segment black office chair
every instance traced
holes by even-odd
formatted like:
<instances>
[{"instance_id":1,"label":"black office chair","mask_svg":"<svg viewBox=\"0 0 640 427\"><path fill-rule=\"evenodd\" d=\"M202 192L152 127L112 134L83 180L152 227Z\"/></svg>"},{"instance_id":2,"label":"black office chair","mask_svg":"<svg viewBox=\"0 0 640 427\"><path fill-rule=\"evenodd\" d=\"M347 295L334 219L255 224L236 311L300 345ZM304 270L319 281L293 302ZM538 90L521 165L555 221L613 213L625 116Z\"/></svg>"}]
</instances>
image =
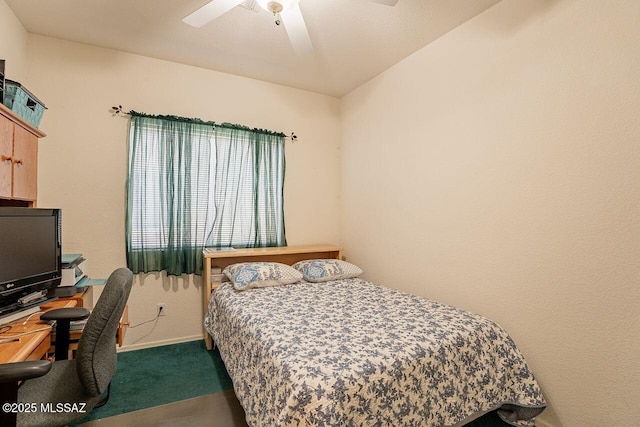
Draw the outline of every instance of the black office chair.
<instances>
[{"instance_id":1,"label":"black office chair","mask_svg":"<svg viewBox=\"0 0 640 427\"><path fill-rule=\"evenodd\" d=\"M64 426L85 416L101 401L101 396L108 387L116 368L116 332L132 286L133 276L129 269L122 268L114 271L110 276L99 299L89 317L80 339L76 359L72 360L40 361L0 364L0 399L2 403L11 402L26 404L35 411L20 410L17 414L0 409L0 426L45 426L49 427Z\"/></svg>"}]
</instances>

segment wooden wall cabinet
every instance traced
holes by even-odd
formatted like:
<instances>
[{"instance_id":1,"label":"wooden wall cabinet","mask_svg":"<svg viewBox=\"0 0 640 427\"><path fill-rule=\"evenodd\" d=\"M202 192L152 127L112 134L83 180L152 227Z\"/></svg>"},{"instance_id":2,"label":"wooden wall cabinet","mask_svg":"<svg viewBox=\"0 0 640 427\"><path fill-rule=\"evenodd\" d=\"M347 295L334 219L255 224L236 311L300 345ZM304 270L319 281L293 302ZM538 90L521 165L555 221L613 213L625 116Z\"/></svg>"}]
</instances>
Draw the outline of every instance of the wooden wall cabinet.
<instances>
[{"instance_id":1,"label":"wooden wall cabinet","mask_svg":"<svg viewBox=\"0 0 640 427\"><path fill-rule=\"evenodd\" d=\"M38 139L47 135L27 122L5 106L0 103L0 206L19 206L34 207L37 200L37 173Z\"/></svg>"}]
</instances>

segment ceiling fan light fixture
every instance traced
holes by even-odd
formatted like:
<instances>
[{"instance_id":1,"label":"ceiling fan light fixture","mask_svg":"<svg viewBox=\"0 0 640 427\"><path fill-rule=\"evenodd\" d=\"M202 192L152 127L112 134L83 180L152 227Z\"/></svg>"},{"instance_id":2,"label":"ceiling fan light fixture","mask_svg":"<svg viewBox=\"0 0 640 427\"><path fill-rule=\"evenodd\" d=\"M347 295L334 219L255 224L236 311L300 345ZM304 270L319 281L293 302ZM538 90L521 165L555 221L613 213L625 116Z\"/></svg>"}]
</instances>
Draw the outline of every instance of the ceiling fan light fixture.
<instances>
[{"instance_id":1,"label":"ceiling fan light fixture","mask_svg":"<svg viewBox=\"0 0 640 427\"><path fill-rule=\"evenodd\" d=\"M274 14L275 15L290 8L292 6L299 2L301 0L256 0L259 5L265 10Z\"/></svg>"}]
</instances>

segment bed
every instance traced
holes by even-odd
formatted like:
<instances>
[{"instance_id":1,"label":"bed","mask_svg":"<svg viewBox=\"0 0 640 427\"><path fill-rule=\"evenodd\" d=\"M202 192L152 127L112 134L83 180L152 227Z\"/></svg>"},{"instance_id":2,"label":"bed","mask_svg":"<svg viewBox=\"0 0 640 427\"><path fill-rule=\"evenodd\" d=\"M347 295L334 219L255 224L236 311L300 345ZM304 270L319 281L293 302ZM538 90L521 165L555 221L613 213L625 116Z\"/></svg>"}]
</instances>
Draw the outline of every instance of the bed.
<instances>
[{"instance_id":1,"label":"bed","mask_svg":"<svg viewBox=\"0 0 640 427\"><path fill-rule=\"evenodd\" d=\"M204 293L207 306L204 322L206 333L213 338L233 382L236 395L245 410L248 425L258 426L458 426L496 409L503 420L515 426L533 426L533 420L546 406L539 387L515 344L504 330L488 319L459 309L368 282L357 277L314 283L303 280L292 284L239 291L229 282L224 282L220 271L239 260L244 262L266 260L291 264L306 259L341 258L341 250L334 246L275 248L258 254L252 252L227 254L205 254L205 266L213 276L205 277L211 285Z\"/></svg>"}]
</instances>

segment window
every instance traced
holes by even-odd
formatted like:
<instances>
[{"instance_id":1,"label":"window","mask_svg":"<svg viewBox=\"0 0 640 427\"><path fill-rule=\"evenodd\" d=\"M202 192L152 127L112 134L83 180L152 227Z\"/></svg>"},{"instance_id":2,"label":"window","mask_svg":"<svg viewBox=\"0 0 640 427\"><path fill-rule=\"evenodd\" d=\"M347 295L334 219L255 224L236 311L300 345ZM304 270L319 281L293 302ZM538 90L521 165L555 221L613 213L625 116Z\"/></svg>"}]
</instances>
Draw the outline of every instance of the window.
<instances>
[{"instance_id":1,"label":"window","mask_svg":"<svg viewBox=\"0 0 640 427\"><path fill-rule=\"evenodd\" d=\"M283 211L283 189L285 165L284 152L284 135L232 126L168 117L150 117L132 112L129 147L129 169L127 185L127 264L134 273L164 270L169 274L202 273L202 248L207 247L257 247L286 245Z\"/></svg>"}]
</instances>

